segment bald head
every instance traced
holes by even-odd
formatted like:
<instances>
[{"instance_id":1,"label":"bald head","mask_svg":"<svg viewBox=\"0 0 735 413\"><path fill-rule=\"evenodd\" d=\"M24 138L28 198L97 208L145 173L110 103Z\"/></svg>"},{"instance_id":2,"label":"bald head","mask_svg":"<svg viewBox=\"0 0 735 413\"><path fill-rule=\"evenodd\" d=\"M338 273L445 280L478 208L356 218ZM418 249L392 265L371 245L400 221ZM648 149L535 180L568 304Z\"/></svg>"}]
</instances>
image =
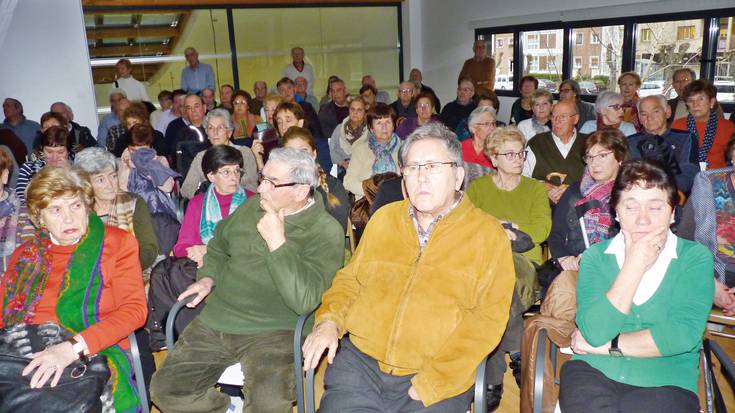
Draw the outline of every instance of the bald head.
<instances>
[{"instance_id":1,"label":"bald head","mask_svg":"<svg viewBox=\"0 0 735 413\"><path fill-rule=\"evenodd\" d=\"M640 122L644 129L647 133L660 136L666 133L668 127L667 120L671 113L671 109L668 104L666 98L660 95L652 95L642 98L638 103L638 114Z\"/></svg>"}]
</instances>

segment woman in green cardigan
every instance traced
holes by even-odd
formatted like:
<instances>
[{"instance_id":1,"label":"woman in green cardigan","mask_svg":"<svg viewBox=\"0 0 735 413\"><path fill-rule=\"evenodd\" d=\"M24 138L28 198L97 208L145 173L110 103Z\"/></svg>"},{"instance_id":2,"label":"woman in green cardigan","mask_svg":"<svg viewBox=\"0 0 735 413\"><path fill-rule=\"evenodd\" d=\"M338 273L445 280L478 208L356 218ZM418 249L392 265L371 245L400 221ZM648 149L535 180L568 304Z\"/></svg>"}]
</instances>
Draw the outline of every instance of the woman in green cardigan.
<instances>
[{"instance_id":1,"label":"woman in green cardigan","mask_svg":"<svg viewBox=\"0 0 735 413\"><path fill-rule=\"evenodd\" d=\"M653 162L639 160L623 163L610 198L622 231L613 238L592 246L582 255L577 292L577 330L573 333L571 347L575 354L572 360L563 365L561 375L560 406L563 413L586 412L642 412L663 411L667 413L699 411L697 388L699 351L707 318L712 305L714 292L712 255L703 245L677 237L668 228L674 220L674 210L678 197L673 177Z\"/></svg>"}]
</instances>

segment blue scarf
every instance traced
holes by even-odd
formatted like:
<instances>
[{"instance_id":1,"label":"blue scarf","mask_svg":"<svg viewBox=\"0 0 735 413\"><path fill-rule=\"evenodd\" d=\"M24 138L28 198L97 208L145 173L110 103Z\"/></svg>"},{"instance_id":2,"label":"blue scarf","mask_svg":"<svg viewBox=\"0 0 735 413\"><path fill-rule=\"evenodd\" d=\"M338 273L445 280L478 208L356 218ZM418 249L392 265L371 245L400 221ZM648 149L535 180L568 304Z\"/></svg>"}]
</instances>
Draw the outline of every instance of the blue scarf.
<instances>
[{"instance_id":1,"label":"blue scarf","mask_svg":"<svg viewBox=\"0 0 735 413\"><path fill-rule=\"evenodd\" d=\"M384 144L379 143L373 133L369 131L368 138L368 143L369 147L376 157L372 167L372 175L388 172L398 172L398 168L392 156L393 151L396 149L400 142L400 138L394 133L389 141Z\"/></svg>"},{"instance_id":2,"label":"blue scarf","mask_svg":"<svg viewBox=\"0 0 735 413\"><path fill-rule=\"evenodd\" d=\"M200 235L202 240L205 245L213 238L215 228L218 222L223 219L219 203L215 193L215 184L210 184L204 197L203 206L200 222ZM228 215L233 213L237 208L241 204L247 199L247 195L241 185L238 185L238 190L233 194L231 203L229 209Z\"/></svg>"},{"instance_id":3,"label":"blue scarf","mask_svg":"<svg viewBox=\"0 0 735 413\"><path fill-rule=\"evenodd\" d=\"M706 125L705 134L699 149L699 162L707 162L709 152L712 147L717 128L718 120L717 114L713 111L711 111ZM699 135L696 126L696 122L692 114L687 114L687 125L688 131L696 137L697 144L699 142Z\"/></svg>"}]
</instances>

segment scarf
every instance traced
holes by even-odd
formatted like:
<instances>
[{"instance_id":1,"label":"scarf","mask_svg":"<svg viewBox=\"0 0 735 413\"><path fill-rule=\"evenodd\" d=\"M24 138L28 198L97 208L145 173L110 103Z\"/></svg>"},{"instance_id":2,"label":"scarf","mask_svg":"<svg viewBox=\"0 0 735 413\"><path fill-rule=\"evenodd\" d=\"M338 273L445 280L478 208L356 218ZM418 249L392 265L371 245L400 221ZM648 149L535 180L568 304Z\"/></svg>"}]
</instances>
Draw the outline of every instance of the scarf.
<instances>
[{"instance_id":1,"label":"scarf","mask_svg":"<svg viewBox=\"0 0 735 413\"><path fill-rule=\"evenodd\" d=\"M375 136L372 132L369 132L368 139L368 143L369 147L374 154L375 158L372 168L372 175L388 172L398 172L397 166L392 156L393 151L397 148L400 142L400 138L394 133L389 141L384 144L380 144Z\"/></svg>"},{"instance_id":2,"label":"scarf","mask_svg":"<svg viewBox=\"0 0 735 413\"><path fill-rule=\"evenodd\" d=\"M72 253L62 280L60 292L56 306L56 312L59 324L73 334L77 334L100 321L98 316L100 300L104 286L104 276L101 271L100 264L104 246L104 223L93 213L88 215L88 230ZM18 260L14 268L7 273L6 293L3 298L3 321L6 326L22 323L31 324L35 314L35 309L43 294L51 269L48 259L51 242L48 231L41 230L36 232ZM112 345L99 353L106 356L111 373L111 381L114 398L114 407L117 412L140 412L140 401L135 389L129 362L125 353L119 345Z\"/></svg>"},{"instance_id":3,"label":"scarf","mask_svg":"<svg viewBox=\"0 0 735 413\"><path fill-rule=\"evenodd\" d=\"M639 100L637 93L634 98L627 102L623 102L622 107L624 111L623 121L631 123L635 126L637 132L641 132L641 125L638 116L637 103Z\"/></svg>"},{"instance_id":4,"label":"scarf","mask_svg":"<svg viewBox=\"0 0 735 413\"><path fill-rule=\"evenodd\" d=\"M716 236L716 255L728 265L735 263L735 232L733 232L733 218L735 215L735 204L729 184L731 181L729 172L711 175L709 178L712 184L712 188L715 208L715 214L716 224L715 228Z\"/></svg>"},{"instance_id":5,"label":"scarf","mask_svg":"<svg viewBox=\"0 0 735 413\"><path fill-rule=\"evenodd\" d=\"M344 136L346 141L351 145L362 136L367 123L363 122L361 125L353 129L350 125L349 120L345 122L344 131Z\"/></svg>"},{"instance_id":6,"label":"scarf","mask_svg":"<svg viewBox=\"0 0 735 413\"><path fill-rule=\"evenodd\" d=\"M122 229L135 236L134 230L133 217L135 209L136 198L127 192L119 192L116 196L107 215L100 217L104 224Z\"/></svg>"},{"instance_id":7,"label":"scarf","mask_svg":"<svg viewBox=\"0 0 735 413\"><path fill-rule=\"evenodd\" d=\"M596 182L591 175L588 168L585 168L583 176L580 185L580 190L582 197L574 206L578 206L592 200L596 200L600 203L599 207L589 209L584 215L585 231L588 237L589 245L595 244L607 239L609 236L610 228L612 224L612 218L610 210L610 198L614 181L603 183Z\"/></svg>"},{"instance_id":8,"label":"scarf","mask_svg":"<svg viewBox=\"0 0 735 413\"><path fill-rule=\"evenodd\" d=\"M17 234L19 233L18 223L20 203L14 192L5 188L4 192L7 194L4 200L0 201L0 257L10 256L16 247Z\"/></svg>"},{"instance_id":9,"label":"scarf","mask_svg":"<svg viewBox=\"0 0 735 413\"><path fill-rule=\"evenodd\" d=\"M215 184L210 184L204 196L203 207L200 222L200 235L202 240L205 245L213 238L215 228L218 222L223 219L219 203L215 193ZM238 189L233 195L228 214L232 214L237 208L241 204L247 199L247 195L241 185L238 185Z\"/></svg>"},{"instance_id":10,"label":"scarf","mask_svg":"<svg viewBox=\"0 0 735 413\"><path fill-rule=\"evenodd\" d=\"M601 115L596 120L597 128L598 132L599 130L612 129L619 129L622 122L619 122L615 124L611 125L606 125L603 120Z\"/></svg>"},{"instance_id":11,"label":"scarf","mask_svg":"<svg viewBox=\"0 0 735 413\"><path fill-rule=\"evenodd\" d=\"M699 147L699 151L698 162L707 162L709 152L713 144L715 135L717 130L718 118L716 112L711 111L708 118L705 130L705 134L701 141L696 126L696 121L691 113L687 115L687 130L696 137L696 143L703 142Z\"/></svg>"},{"instance_id":12,"label":"scarf","mask_svg":"<svg viewBox=\"0 0 735 413\"><path fill-rule=\"evenodd\" d=\"M532 117L532 126L535 133L536 134L544 133L550 131L550 123L548 120L546 124L541 124L536 117Z\"/></svg>"}]
</instances>

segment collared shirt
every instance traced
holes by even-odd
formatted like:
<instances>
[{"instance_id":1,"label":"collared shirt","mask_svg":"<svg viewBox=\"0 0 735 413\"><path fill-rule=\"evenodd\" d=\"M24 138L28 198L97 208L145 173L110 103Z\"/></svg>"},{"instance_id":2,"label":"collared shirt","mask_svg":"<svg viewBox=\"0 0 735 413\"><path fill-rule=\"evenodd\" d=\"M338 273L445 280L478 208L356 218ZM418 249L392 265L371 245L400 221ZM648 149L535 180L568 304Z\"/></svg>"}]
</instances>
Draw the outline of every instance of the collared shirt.
<instances>
[{"instance_id":1,"label":"collared shirt","mask_svg":"<svg viewBox=\"0 0 735 413\"><path fill-rule=\"evenodd\" d=\"M671 261L678 258L676 250L678 239L669 229L667 236L666 242L653 265L645 272L636 290L633 300L634 305L641 305L654 295L656 291L663 280ZM607 254L611 254L615 255L618 267L622 268L625 258L625 242L622 232L613 238L605 252Z\"/></svg>"},{"instance_id":2,"label":"collared shirt","mask_svg":"<svg viewBox=\"0 0 735 413\"><path fill-rule=\"evenodd\" d=\"M575 142L577 135L576 129L573 129L571 137L567 143L565 143L551 131L551 135L553 140L562 157L566 158ZM536 157L533 151L527 146L527 153L522 175L529 177L533 177L532 176L536 163Z\"/></svg>"},{"instance_id":3,"label":"collared shirt","mask_svg":"<svg viewBox=\"0 0 735 413\"><path fill-rule=\"evenodd\" d=\"M15 125L11 124L9 120L5 119L0 128L11 130L16 136L22 140L26 147L29 154L33 151L33 144L37 134L40 129L40 125L36 122L23 117L23 119Z\"/></svg>"},{"instance_id":4,"label":"collared shirt","mask_svg":"<svg viewBox=\"0 0 735 413\"><path fill-rule=\"evenodd\" d=\"M215 89L215 79L212 67L208 64L200 62L195 70L189 64L182 70L181 77L181 88L188 93L198 93L203 89L208 88L214 91Z\"/></svg>"},{"instance_id":5,"label":"collared shirt","mask_svg":"<svg viewBox=\"0 0 735 413\"><path fill-rule=\"evenodd\" d=\"M157 122L156 121L155 129L165 135L167 128L171 121L175 120L177 117L172 108L163 111L160 116Z\"/></svg>"},{"instance_id":6,"label":"collared shirt","mask_svg":"<svg viewBox=\"0 0 735 413\"><path fill-rule=\"evenodd\" d=\"M107 137L110 128L116 125L121 124L121 122L113 111L104 116L101 121L99 125L97 138L98 146L106 148Z\"/></svg>"},{"instance_id":7,"label":"collared shirt","mask_svg":"<svg viewBox=\"0 0 735 413\"><path fill-rule=\"evenodd\" d=\"M428 242L431 234L436 224L453 210L460 202L463 198L464 193L459 190L455 196L455 201L449 209L437 215L427 228L425 231L418 222L415 208L409 202L409 216L411 217L417 232L420 249L422 251Z\"/></svg>"}]
</instances>

